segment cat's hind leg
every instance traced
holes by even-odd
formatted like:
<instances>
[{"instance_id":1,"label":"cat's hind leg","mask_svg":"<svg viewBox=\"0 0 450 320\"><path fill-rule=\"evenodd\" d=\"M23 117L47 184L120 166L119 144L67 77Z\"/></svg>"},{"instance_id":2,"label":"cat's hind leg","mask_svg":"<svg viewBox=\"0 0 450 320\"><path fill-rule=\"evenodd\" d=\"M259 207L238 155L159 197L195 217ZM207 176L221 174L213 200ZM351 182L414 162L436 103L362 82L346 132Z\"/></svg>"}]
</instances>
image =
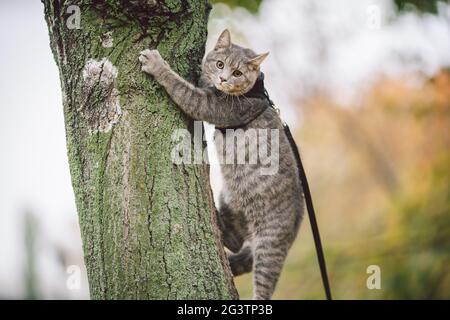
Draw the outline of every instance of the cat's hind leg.
<instances>
[{"instance_id":1,"label":"cat's hind leg","mask_svg":"<svg viewBox=\"0 0 450 320\"><path fill-rule=\"evenodd\" d=\"M292 235L284 232L278 232L281 230L272 230L258 233L254 239L253 262L253 300L267 300L271 298L276 286L289 249L293 241Z\"/></svg>"},{"instance_id":2,"label":"cat's hind leg","mask_svg":"<svg viewBox=\"0 0 450 320\"><path fill-rule=\"evenodd\" d=\"M243 216L235 212L222 200L223 198L221 197L219 209L217 212L218 214L218 221L220 230L221 230L223 242L226 248L227 248L234 253L236 253L240 251L243 245L245 236L245 223L243 220L242 222Z\"/></svg>"},{"instance_id":3,"label":"cat's hind leg","mask_svg":"<svg viewBox=\"0 0 450 320\"><path fill-rule=\"evenodd\" d=\"M253 254L251 246L246 244L242 248L238 253L232 253L228 255L230 266L233 276L238 276L252 271L253 261Z\"/></svg>"}]
</instances>

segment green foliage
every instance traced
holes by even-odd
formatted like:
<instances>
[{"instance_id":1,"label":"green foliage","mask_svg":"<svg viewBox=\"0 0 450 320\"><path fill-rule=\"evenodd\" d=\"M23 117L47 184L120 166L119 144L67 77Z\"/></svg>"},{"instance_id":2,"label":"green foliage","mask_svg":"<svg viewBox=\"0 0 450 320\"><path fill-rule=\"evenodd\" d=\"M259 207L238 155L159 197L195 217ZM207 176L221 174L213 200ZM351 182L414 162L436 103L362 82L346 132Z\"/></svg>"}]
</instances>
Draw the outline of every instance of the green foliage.
<instances>
[{"instance_id":1,"label":"green foliage","mask_svg":"<svg viewBox=\"0 0 450 320\"><path fill-rule=\"evenodd\" d=\"M37 281L36 268L36 256L37 252L35 244L36 242L37 227L37 223L36 219L30 211L26 211L24 215L24 236L25 258L26 260L24 273L25 285L25 289L26 299L29 300L39 299L38 285Z\"/></svg>"},{"instance_id":2,"label":"green foliage","mask_svg":"<svg viewBox=\"0 0 450 320\"><path fill-rule=\"evenodd\" d=\"M437 12L437 3L442 2L449 3L449 0L394 0L397 7L399 11L417 11L425 13L426 12L436 14ZM257 12L262 1L263 0L210 0L211 3L224 3L232 7L242 7L248 10L253 13Z\"/></svg>"},{"instance_id":3,"label":"green foliage","mask_svg":"<svg viewBox=\"0 0 450 320\"><path fill-rule=\"evenodd\" d=\"M450 279L448 272L450 245L450 215L450 154L435 162L428 182L422 183L426 186L409 194L404 194L395 201L396 205L390 214L398 216L398 220L392 225L392 229L384 245L385 250L384 254L390 259L385 259L386 263L384 267L386 271L384 297L392 299L450 299Z\"/></svg>"},{"instance_id":4,"label":"green foliage","mask_svg":"<svg viewBox=\"0 0 450 320\"><path fill-rule=\"evenodd\" d=\"M210 0L211 3L224 3L230 6L231 7L242 7L248 10L253 13L257 12L262 1L263 0Z\"/></svg>"},{"instance_id":5,"label":"green foliage","mask_svg":"<svg viewBox=\"0 0 450 320\"><path fill-rule=\"evenodd\" d=\"M449 0L395 0L395 3L399 11L412 11L410 10L422 12L437 13L437 4L438 2L442 2L449 3Z\"/></svg>"}]
</instances>

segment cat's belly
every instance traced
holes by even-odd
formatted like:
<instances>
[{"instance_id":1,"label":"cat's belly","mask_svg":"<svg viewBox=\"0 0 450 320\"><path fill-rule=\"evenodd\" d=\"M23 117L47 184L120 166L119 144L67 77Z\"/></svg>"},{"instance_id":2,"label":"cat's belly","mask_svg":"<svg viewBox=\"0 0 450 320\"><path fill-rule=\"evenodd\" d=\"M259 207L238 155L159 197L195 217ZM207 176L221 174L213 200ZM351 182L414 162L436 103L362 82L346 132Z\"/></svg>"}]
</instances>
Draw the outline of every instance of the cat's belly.
<instances>
[{"instance_id":1,"label":"cat's belly","mask_svg":"<svg viewBox=\"0 0 450 320\"><path fill-rule=\"evenodd\" d=\"M223 189L224 197L231 208L244 214L248 221L259 221L266 216L272 215L275 211L279 218L288 219L294 219L297 215L301 215L303 211L303 193L296 168L284 169L272 175L263 175L259 174L258 168L250 165L222 165L221 168L224 179L224 187Z\"/></svg>"},{"instance_id":2,"label":"cat's belly","mask_svg":"<svg viewBox=\"0 0 450 320\"><path fill-rule=\"evenodd\" d=\"M246 220L252 223L258 223L262 225L266 222L273 221L274 217L286 221L292 221L292 226L297 225L298 218L303 212L303 193L295 158L289 142L282 128L275 144L273 139L259 135L255 143L228 146L222 142L216 143L216 150L223 155L231 152L231 156L219 158L224 184L222 192L223 198L228 205L233 211L245 215Z\"/></svg>"}]
</instances>

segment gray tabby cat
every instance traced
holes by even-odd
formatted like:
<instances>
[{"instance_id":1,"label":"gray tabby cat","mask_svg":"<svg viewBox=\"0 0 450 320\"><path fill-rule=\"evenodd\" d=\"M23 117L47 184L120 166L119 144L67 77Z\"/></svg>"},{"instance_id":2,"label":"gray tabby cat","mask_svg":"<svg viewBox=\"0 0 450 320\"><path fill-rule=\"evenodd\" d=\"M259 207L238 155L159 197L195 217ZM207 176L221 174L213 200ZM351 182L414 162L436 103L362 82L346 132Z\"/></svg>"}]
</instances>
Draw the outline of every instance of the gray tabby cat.
<instances>
[{"instance_id":1,"label":"gray tabby cat","mask_svg":"<svg viewBox=\"0 0 450 320\"><path fill-rule=\"evenodd\" d=\"M226 29L220 36L214 49L205 56L199 86L189 83L172 70L156 50L144 50L139 57L143 71L151 75L162 85L173 100L185 113L194 119L209 122L219 128L239 127L245 131L251 129L278 129L279 164L278 171L271 175L262 175L259 170L262 164L222 164L221 169L224 180L224 188L220 195L219 212L219 221L225 246L232 252L228 256L231 269L234 276L253 271L253 299L270 299L273 293L289 249L297 234L304 210L303 192L293 152L283 129L283 124L276 111L268 106L268 100L257 96L245 96L256 84L260 75L260 65L269 53L258 55L251 50L231 43L230 34ZM258 138L257 149L263 144L270 150L269 139ZM250 148L249 153L258 151Z\"/></svg>"}]
</instances>

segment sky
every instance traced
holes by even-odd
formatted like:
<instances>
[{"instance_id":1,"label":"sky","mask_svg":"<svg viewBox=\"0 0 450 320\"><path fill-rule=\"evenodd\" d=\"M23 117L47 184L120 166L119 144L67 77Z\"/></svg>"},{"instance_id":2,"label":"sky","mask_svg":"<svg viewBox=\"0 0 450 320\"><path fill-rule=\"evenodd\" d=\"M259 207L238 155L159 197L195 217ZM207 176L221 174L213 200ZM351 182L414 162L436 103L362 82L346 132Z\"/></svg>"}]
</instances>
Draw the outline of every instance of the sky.
<instances>
[{"instance_id":1,"label":"sky","mask_svg":"<svg viewBox=\"0 0 450 320\"><path fill-rule=\"evenodd\" d=\"M74 197L71 185L65 145L64 124L58 71L49 47L48 32L43 16L43 7L40 1L0 1L0 37L2 44L0 51L0 83L1 105L0 128L0 149L2 153L0 165L0 297L19 297L23 295L23 265L24 261L22 228L23 214L28 209L39 218L38 230L41 236L36 244L39 255L36 263L40 274L40 288L45 289L44 295L49 298L59 294L61 281L65 281L65 271L58 266L54 246L65 248L75 253L75 257L71 263L79 263L81 255L81 243L79 238ZM76 297L77 293L67 292L68 297Z\"/></svg>"},{"instance_id":2,"label":"sky","mask_svg":"<svg viewBox=\"0 0 450 320\"><path fill-rule=\"evenodd\" d=\"M39 236L36 241L38 284L43 297L88 298L88 292L85 278L79 290L68 290L65 284L68 275L59 262L58 251L68 252L66 263L80 266L83 272L81 244L65 146L64 124L58 71L50 50L47 29L43 16L43 6L38 0L0 1L0 94L1 98L0 135L0 254L0 297L16 298L24 296L24 273L23 228L24 211L30 210L38 219ZM450 6L441 6L439 16L408 13L394 19L395 11L391 0L264 0L258 15L254 16L241 9L232 10L223 5L216 5L211 14L207 48L211 48L220 32L227 27L231 30L233 41L261 52L270 51L269 57L263 64L267 86L272 98L282 110L282 116L293 128L301 124L297 103L316 90L327 90L337 99L344 101L353 99L381 75L398 75L412 73L430 76L441 68L450 66Z\"/></svg>"}]
</instances>

